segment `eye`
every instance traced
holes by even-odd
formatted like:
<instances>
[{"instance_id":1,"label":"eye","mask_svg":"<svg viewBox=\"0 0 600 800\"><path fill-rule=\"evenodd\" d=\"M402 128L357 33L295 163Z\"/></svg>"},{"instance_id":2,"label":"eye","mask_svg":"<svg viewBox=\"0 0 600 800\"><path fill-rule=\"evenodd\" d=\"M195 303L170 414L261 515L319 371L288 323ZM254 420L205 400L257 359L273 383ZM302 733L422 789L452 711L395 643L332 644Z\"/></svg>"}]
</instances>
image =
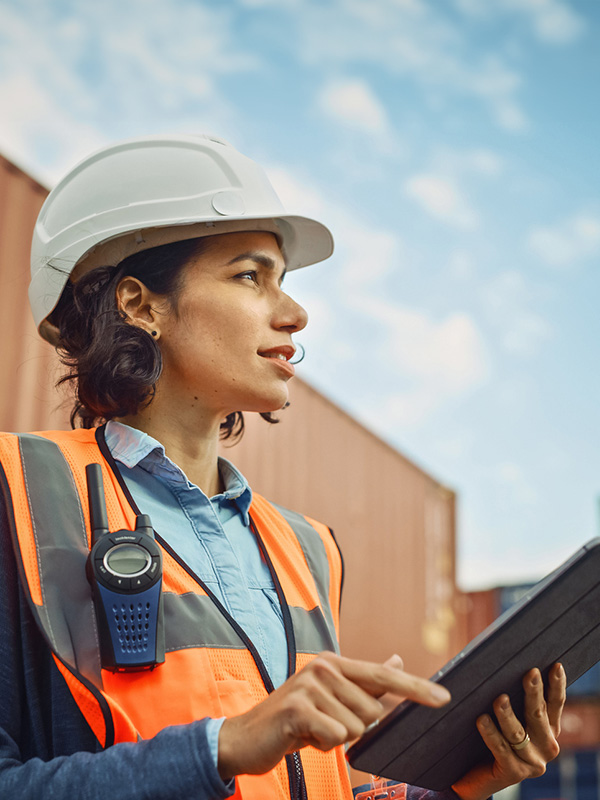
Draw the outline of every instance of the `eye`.
<instances>
[{"instance_id":1,"label":"eye","mask_svg":"<svg viewBox=\"0 0 600 800\"><path fill-rule=\"evenodd\" d=\"M251 281L258 284L258 272L255 270L249 270L238 274L234 277L237 279L243 279Z\"/></svg>"}]
</instances>

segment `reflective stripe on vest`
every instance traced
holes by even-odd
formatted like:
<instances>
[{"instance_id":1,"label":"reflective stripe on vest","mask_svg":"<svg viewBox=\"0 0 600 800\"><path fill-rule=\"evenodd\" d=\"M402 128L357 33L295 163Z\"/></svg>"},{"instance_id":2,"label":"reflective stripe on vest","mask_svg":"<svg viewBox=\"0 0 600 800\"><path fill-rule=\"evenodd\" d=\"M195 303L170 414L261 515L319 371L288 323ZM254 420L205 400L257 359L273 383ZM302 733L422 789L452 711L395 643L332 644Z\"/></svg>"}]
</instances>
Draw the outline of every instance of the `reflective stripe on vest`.
<instances>
[{"instance_id":1,"label":"reflective stripe on vest","mask_svg":"<svg viewBox=\"0 0 600 800\"><path fill-rule=\"evenodd\" d=\"M102 464L110 530L134 527L135 515L115 475L101 454L92 430L20 435L0 434L0 457L23 579L36 620L55 656L55 660L86 719L103 746L152 736L167 725L186 723L205 716L218 717L243 713L269 694L256 663L245 642L204 588L179 561L165 550L163 560L166 655L165 663L149 673L113 673L100 669L95 615L85 571L90 539L84 465L94 462ZM275 507L257 494L249 512L279 579L291 617L299 669L322 649L336 649L341 561L328 528L297 514ZM303 751L309 800L331 800L350 795L342 748L327 754ZM284 761L265 776L239 776L237 796L262 800L289 797L289 783Z\"/></svg>"}]
</instances>

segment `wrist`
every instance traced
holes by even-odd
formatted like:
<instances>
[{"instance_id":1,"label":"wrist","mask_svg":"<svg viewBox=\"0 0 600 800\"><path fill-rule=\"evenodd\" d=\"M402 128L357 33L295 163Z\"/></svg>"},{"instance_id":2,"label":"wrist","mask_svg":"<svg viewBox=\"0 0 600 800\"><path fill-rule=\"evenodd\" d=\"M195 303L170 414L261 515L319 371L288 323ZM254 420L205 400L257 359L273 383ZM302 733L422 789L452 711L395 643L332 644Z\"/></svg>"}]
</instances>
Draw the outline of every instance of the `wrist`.
<instances>
[{"instance_id":1,"label":"wrist","mask_svg":"<svg viewBox=\"0 0 600 800\"><path fill-rule=\"evenodd\" d=\"M224 783L228 783L237 774L233 758L236 749L232 742L232 731L231 729L232 719L225 719L220 729L218 739L218 746L217 769L221 778Z\"/></svg>"}]
</instances>

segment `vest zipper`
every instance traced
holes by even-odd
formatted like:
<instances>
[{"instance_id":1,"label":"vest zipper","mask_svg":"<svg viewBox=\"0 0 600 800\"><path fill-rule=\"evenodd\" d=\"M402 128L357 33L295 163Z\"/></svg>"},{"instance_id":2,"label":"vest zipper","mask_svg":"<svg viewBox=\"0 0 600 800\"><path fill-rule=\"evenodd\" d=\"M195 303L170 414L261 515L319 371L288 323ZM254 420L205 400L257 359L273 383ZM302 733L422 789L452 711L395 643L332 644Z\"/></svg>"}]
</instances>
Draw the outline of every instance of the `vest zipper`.
<instances>
[{"instance_id":1,"label":"vest zipper","mask_svg":"<svg viewBox=\"0 0 600 800\"><path fill-rule=\"evenodd\" d=\"M155 530L156 541L171 555L202 588L243 641L251 654L256 665L266 690L270 695L274 690L274 686L257 649L246 633L213 593L176 552L162 538ZM295 640L290 612L284 593L268 552L252 519L250 517L250 527L256 538L259 548L264 556L272 577L282 612L288 649L288 677L295 672L296 656ZM295 751L285 757L290 787L291 800L308 800L304 774L299 752ZM104 426L100 426L95 433L95 438L104 457L111 468L133 511L137 514L141 513L122 476L106 443L104 435Z\"/></svg>"},{"instance_id":2,"label":"vest zipper","mask_svg":"<svg viewBox=\"0 0 600 800\"><path fill-rule=\"evenodd\" d=\"M281 608L288 647L288 678L295 673L296 665L296 644L290 612L282 587L268 552L252 518L250 516L250 526L256 538L259 547L271 574ZM305 778L299 751L286 755L286 763L290 784L290 792L292 800L308 800Z\"/></svg>"},{"instance_id":3,"label":"vest zipper","mask_svg":"<svg viewBox=\"0 0 600 800\"><path fill-rule=\"evenodd\" d=\"M296 787L296 797L300 800L308 800L306 787L303 769L299 751L294 751L291 755L297 780Z\"/></svg>"}]
</instances>

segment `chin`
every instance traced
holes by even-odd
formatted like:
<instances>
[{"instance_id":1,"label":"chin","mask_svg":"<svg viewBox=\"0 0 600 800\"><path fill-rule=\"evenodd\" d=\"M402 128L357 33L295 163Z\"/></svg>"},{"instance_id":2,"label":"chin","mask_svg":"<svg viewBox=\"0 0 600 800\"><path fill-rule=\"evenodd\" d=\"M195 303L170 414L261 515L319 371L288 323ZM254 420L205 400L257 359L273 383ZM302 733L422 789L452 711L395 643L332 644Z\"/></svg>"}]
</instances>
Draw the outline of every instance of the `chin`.
<instances>
[{"instance_id":1,"label":"chin","mask_svg":"<svg viewBox=\"0 0 600 800\"><path fill-rule=\"evenodd\" d=\"M277 396L273 395L267 399L263 396L261 399L254 403L248 403L239 410L250 412L263 413L280 411L286 406L289 401L289 396L287 391L276 394Z\"/></svg>"}]
</instances>

